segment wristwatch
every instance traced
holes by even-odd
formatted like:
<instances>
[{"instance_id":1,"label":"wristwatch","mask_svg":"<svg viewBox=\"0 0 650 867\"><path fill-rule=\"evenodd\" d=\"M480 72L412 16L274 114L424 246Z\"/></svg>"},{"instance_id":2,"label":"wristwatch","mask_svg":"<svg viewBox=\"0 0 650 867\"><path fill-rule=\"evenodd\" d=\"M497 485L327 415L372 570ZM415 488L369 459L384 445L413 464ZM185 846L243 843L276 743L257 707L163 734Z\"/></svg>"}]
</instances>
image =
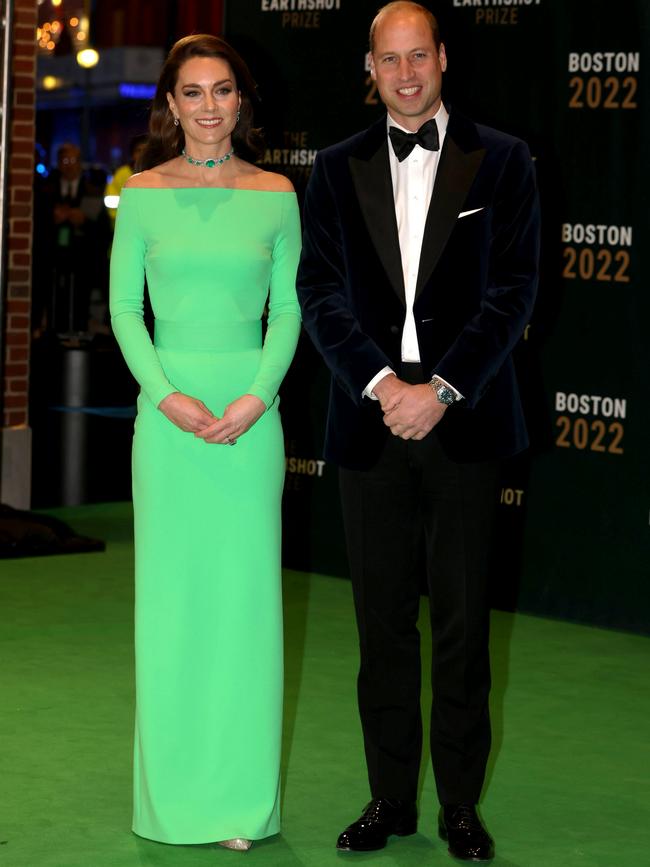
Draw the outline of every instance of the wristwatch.
<instances>
[{"instance_id":1,"label":"wristwatch","mask_svg":"<svg viewBox=\"0 0 650 867\"><path fill-rule=\"evenodd\" d=\"M449 406L456 402L456 394L452 389L436 376L434 375L429 383L439 402Z\"/></svg>"}]
</instances>

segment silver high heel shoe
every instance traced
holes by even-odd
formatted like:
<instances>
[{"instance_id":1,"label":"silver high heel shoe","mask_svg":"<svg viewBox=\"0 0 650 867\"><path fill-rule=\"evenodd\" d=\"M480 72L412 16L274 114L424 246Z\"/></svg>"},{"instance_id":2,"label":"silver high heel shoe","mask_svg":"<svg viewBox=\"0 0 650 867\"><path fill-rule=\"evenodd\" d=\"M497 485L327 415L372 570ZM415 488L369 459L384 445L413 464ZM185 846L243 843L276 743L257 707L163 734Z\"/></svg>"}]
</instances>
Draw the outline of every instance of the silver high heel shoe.
<instances>
[{"instance_id":1,"label":"silver high heel shoe","mask_svg":"<svg viewBox=\"0 0 650 867\"><path fill-rule=\"evenodd\" d=\"M248 851L252 845L252 841L242 838L234 838L228 840L218 841L218 845L232 850L243 851Z\"/></svg>"}]
</instances>

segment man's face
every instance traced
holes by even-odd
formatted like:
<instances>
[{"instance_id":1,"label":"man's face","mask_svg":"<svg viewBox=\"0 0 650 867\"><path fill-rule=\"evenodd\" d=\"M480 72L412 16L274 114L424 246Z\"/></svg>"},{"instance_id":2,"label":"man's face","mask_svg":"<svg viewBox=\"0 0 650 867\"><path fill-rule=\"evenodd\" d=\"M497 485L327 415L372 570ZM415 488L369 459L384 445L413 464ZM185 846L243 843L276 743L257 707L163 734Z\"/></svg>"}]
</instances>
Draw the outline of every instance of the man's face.
<instances>
[{"instance_id":1,"label":"man's face","mask_svg":"<svg viewBox=\"0 0 650 867\"><path fill-rule=\"evenodd\" d=\"M394 120L411 131L415 131L438 111L441 101L442 74L447 66L444 44L436 48L428 21L422 14L415 10L397 10L383 15L376 25L373 51L371 55L371 75L376 82L380 96Z\"/></svg>"},{"instance_id":2,"label":"man's face","mask_svg":"<svg viewBox=\"0 0 650 867\"><path fill-rule=\"evenodd\" d=\"M67 180L75 180L81 173L82 167L80 157L80 151L74 147L62 147L59 153L58 160L58 167L63 177Z\"/></svg>"}]
</instances>

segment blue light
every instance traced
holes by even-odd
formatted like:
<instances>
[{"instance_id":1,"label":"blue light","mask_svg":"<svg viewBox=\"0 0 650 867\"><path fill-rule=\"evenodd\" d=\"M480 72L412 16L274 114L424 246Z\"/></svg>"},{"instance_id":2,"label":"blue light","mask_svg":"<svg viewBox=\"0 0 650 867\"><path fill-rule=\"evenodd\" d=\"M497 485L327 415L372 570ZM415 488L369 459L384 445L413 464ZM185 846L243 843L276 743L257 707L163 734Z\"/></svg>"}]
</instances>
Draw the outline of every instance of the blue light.
<instances>
[{"instance_id":1,"label":"blue light","mask_svg":"<svg viewBox=\"0 0 650 867\"><path fill-rule=\"evenodd\" d=\"M125 98L148 100L152 100L155 94L156 86L152 84L119 83L119 95Z\"/></svg>"},{"instance_id":2,"label":"blue light","mask_svg":"<svg viewBox=\"0 0 650 867\"><path fill-rule=\"evenodd\" d=\"M40 175L44 177L47 177L49 173L46 167L43 163L38 163L36 166L36 172Z\"/></svg>"}]
</instances>

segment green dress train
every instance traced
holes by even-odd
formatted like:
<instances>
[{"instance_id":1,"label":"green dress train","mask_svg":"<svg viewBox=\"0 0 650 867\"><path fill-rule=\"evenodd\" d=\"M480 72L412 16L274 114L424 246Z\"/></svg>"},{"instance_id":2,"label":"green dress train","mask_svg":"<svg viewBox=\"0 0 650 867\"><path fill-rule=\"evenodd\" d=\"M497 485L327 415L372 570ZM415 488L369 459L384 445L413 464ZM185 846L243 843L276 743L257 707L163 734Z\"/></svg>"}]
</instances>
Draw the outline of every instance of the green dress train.
<instances>
[{"instance_id":1,"label":"green dress train","mask_svg":"<svg viewBox=\"0 0 650 867\"><path fill-rule=\"evenodd\" d=\"M276 393L295 351L301 323L294 283L300 247L300 224L295 193L215 188L126 188L119 205L111 266L111 313L114 332L129 367L141 387L133 444L133 496L135 520L135 568L136 720L134 762L134 832L144 837L168 843L204 843L237 837L260 839L279 831L279 777L283 679L281 589L281 503L285 454ZM156 408L162 399L176 390L200 399L219 417L228 403L245 393L259 396L268 408L258 422L232 446L209 444L177 428ZM156 320L153 343L142 320L144 275ZM263 341L261 318L268 299L268 327Z\"/></svg>"}]
</instances>

